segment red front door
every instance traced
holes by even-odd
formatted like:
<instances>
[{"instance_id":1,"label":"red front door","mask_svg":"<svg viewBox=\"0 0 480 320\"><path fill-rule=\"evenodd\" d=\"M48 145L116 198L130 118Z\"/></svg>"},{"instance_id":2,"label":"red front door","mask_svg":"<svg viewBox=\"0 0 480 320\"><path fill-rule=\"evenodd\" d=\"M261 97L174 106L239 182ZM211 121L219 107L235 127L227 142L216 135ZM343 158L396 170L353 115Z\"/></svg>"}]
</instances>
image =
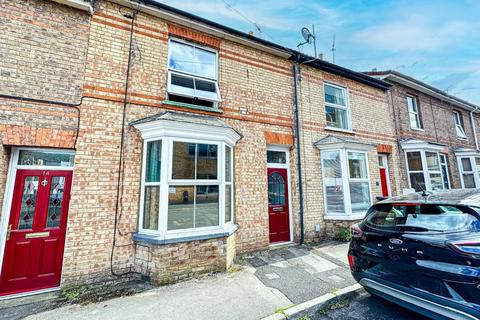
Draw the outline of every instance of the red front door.
<instances>
[{"instance_id":1,"label":"red front door","mask_svg":"<svg viewBox=\"0 0 480 320\"><path fill-rule=\"evenodd\" d=\"M381 168L379 169L380 171L381 184L382 192L382 196L387 197L389 196L389 192L388 185L387 181L386 168Z\"/></svg>"},{"instance_id":2,"label":"red front door","mask_svg":"<svg viewBox=\"0 0 480 320\"><path fill-rule=\"evenodd\" d=\"M2 268L0 276L0 296L55 287L60 285L66 226L72 176L72 171L50 170L18 170L15 183Z\"/></svg>"},{"instance_id":3,"label":"red front door","mask_svg":"<svg viewBox=\"0 0 480 320\"><path fill-rule=\"evenodd\" d=\"M378 161L379 159L379 170L380 178L381 182L382 196L387 197L390 195L389 185L388 180L389 179L388 174L387 165L388 167L387 155L385 154L379 154Z\"/></svg>"},{"instance_id":4,"label":"red front door","mask_svg":"<svg viewBox=\"0 0 480 320\"><path fill-rule=\"evenodd\" d=\"M287 169L268 168L268 204L269 210L269 234L271 243L290 241L289 210Z\"/></svg>"}]
</instances>

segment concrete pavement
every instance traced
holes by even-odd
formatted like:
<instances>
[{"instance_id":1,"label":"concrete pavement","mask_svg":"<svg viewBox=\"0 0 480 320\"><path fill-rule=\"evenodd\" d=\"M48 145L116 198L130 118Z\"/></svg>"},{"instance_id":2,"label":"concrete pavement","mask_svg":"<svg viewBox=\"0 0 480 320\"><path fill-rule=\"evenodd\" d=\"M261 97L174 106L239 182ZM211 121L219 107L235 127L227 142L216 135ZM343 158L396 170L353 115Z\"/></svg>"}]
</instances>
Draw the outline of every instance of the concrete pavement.
<instances>
[{"instance_id":1,"label":"concrete pavement","mask_svg":"<svg viewBox=\"0 0 480 320\"><path fill-rule=\"evenodd\" d=\"M88 319L173 319L177 320L192 319L259 319L279 312L295 305L301 304L317 297L352 285L354 281L351 277L343 256L347 254L348 245L335 243L321 248L309 248L301 246L285 247L243 256L240 260L247 262L236 272L229 272L192 280L173 285L156 288L136 295L118 298L85 306L72 305L41 313L28 317L29 320Z\"/></svg>"}]
</instances>

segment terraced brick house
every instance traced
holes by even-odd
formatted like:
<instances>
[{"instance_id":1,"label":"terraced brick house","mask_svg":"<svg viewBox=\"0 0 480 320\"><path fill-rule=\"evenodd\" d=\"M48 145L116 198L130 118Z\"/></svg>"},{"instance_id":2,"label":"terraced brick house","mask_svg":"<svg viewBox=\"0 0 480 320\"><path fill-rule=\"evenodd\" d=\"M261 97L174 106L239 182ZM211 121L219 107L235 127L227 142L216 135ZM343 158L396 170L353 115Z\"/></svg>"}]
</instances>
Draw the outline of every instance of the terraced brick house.
<instances>
[{"instance_id":1,"label":"terraced brick house","mask_svg":"<svg viewBox=\"0 0 480 320\"><path fill-rule=\"evenodd\" d=\"M389 94L389 101L395 117L396 134L398 138L400 163L402 179L402 189L429 190L439 190L455 188L480 188L480 156L477 130L479 123L479 107L415 79L395 71L378 71L366 73L392 84Z\"/></svg>"},{"instance_id":2,"label":"terraced brick house","mask_svg":"<svg viewBox=\"0 0 480 320\"><path fill-rule=\"evenodd\" d=\"M0 295L8 297L57 289L64 285L114 278L146 276L158 284L174 282L200 273L227 270L238 253L266 249L275 244L333 237L338 229L360 218L363 211L381 195L391 195L398 192L395 127L387 99L388 83L299 53L286 48L153 1L12 0L0 3L3 35L0 39L0 194L1 201L0 248Z\"/></svg>"}]
</instances>

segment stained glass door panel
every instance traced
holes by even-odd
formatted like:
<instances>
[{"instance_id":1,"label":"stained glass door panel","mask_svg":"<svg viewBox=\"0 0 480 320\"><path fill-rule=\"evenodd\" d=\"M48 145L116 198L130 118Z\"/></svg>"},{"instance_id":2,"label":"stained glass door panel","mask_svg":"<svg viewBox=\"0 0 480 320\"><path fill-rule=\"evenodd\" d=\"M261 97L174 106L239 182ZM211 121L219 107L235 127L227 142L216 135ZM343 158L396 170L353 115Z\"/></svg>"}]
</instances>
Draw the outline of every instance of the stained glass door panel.
<instances>
[{"instance_id":1,"label":"stained glass door panel","mask_svg":"<svg viewBox=\"0 0 480 320\"><path fill-rule=\"evenodd\" d=\"M65 183L65 177L61 176L54 176L51 178L49 198L49 203L46 221L46 228L54 228L59 227L61 215L63 200L64 191Z\"/></svg>"},{"instance_id":2,"label":"stained glass door panel","mask_svg":"<svg viewBox=\"0 0 480 320\"><path fill-rule=\"evenodd\" d=\"M25 176L23 180L23 191L21 197L22 197L20 206L21 206L20 210L18 228L20 230L28 229L32 229L33 220L35 215L36 208L37 202L37 197L39 182L39 176Z\"/></svg>"}]
</instances>

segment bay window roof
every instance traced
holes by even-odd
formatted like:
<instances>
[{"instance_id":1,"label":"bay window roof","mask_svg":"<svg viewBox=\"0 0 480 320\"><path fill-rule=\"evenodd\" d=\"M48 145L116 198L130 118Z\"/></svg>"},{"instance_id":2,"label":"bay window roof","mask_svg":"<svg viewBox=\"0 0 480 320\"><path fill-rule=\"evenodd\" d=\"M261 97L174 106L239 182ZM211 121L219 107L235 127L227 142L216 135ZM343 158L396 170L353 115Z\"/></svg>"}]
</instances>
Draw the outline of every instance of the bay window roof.
<instances>
[{"instance_id":1,"label":"bay window roof","mask_svg":"<svg viewBox=\"0 0 480 320\"><path fill-rule=\"evenodd\" d=\"M215 137L215 140L222 140L233 145L243 136L233 128L222 121L215 117L199 115L187 113L167 111L140 119L128 123L132 126L139 129L144 139L156 137L164 135L169 135L181 136L182 134L190 136L194 134L199 138L207 135L211 137Z\"/></svg>"},{"instance_id":2,"label":"bay window roof","mask_svg":"<svg viewBox=\"0 0 480 320\"><path fill-rule=\"evenodd\" d=\"M375 148L374 144L367 143L353 138L338 137L338 136L329 135L323 138L322 138L314 143L314 146L321 150L326 149L330 149L335 148L344 149L351 148L359 150L367 150Z\"/></svg>"},{"instance_id":3,"label":"bay window roof","mask_svg":"<svg viewBox=\"0 0 480 320\"><path fill-rule=\"evenodd\" d=\"M443 152L446 147L445 145L430 142L422 140L410 138L401 141L400 143L403 150L422 149L434 151Z\"/></svg>"}]
</instances>

